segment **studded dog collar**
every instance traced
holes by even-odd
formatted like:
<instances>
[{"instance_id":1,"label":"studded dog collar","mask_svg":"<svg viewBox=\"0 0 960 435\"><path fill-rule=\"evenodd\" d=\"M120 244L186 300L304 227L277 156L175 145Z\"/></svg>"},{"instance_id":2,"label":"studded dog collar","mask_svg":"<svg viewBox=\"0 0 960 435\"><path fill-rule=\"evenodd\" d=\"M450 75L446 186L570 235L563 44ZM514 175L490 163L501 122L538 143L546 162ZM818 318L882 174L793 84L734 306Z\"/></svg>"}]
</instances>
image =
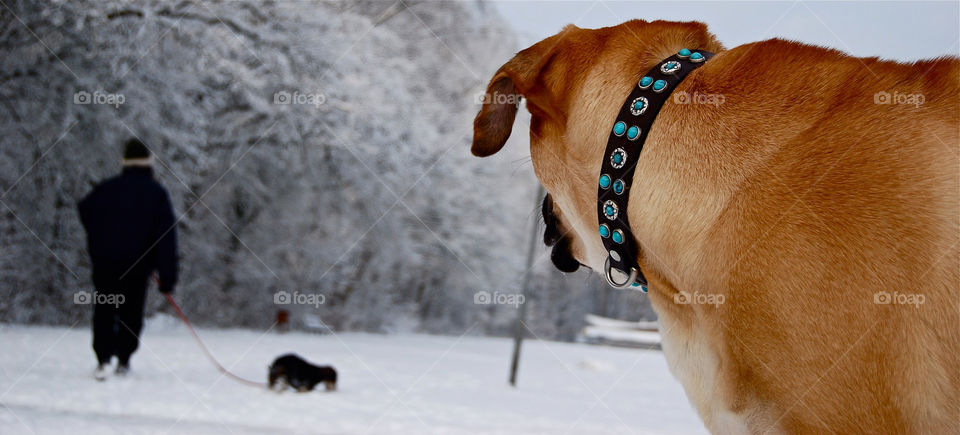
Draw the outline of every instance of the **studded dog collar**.
<instances>
[{"instance_id":1,"label":"studded dog collar","mask_svg":"<svg viewBox=\"0 0 960 435\"><path fill-rule=\"evenodd\" d=\"M639 267L635 240L631 232L626 211L635 168L649 130L659 111L672 91L686 75L712 57L713 53L702 51L692 51L686 48L662 61L643 76L627 98L619 113L609 136L599 178L598 198L599 232L603 244L608 254L604 269L604 275L609 285L619 289L639 287L643 292L647 292L647 282Z\"/></svg>"}]
</instances>

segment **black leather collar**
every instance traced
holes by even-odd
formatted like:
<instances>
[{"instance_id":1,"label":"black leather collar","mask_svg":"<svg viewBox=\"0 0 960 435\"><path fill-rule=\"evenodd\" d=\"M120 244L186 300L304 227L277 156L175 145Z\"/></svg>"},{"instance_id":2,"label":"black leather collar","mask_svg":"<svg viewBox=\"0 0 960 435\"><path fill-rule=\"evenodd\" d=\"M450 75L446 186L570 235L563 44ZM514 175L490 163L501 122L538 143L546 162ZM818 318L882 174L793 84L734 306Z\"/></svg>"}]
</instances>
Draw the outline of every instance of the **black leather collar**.
<instances>
[{"instance_id":1,"label":"black leather collar","mask_svg":"<svg viewBox=\"0 0 960 435\"><path fill-rule=\"evenodd\" d=\"M647 291L647 282L639 267L636 242L631 232L627 214L630 191L638 158L651 126L661 108L674 88L681 82L686 75L712 57L713 53L684 49L659 63L642 77L627 98L611 130L603 160L598 186L598 215L600 236L608 255L603 274L611 286L620 289L639 287L643 292Z\"/></svg>"}]
</instances>

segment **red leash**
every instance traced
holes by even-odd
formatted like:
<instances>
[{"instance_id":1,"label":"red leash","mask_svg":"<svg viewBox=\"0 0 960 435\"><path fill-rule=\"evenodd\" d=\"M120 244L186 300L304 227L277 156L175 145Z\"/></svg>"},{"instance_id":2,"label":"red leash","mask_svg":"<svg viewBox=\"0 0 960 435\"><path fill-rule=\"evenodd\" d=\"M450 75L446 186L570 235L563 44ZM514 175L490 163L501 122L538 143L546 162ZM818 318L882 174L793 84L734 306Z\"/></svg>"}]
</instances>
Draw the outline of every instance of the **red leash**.
<instances>
[{"instance_id":1,"label":"red leash","mask_svg":"<svg viewBox=\"0 0 960 435\"><path fill-rule=\"evenodd\" d=\"M222 374L232 378L237 381L249 385L259 387L266 387L266 384L261 382L250 381L232 373L220 364L204 344L179 306L169 293L163 293L166 300L170 303L195 339L208 358Z\"/></svg>"}]
</instances>

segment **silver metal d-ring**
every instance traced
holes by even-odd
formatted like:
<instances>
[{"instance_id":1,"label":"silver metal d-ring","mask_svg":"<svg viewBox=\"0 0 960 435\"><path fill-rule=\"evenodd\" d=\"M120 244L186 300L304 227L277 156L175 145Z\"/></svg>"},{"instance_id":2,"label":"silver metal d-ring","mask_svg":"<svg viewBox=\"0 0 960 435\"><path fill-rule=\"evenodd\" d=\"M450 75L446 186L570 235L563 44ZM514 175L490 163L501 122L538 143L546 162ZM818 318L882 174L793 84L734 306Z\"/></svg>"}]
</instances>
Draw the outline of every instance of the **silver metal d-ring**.
<instances>
[{"instance_id":1,"label":"silver metal d-ring","mask_svg":"<svg viewBox=\"0 0 960 435\"><path fill-rule=\"evenodd\" d=\"M637 278L638 272L636 268L631 267L629 276L627 280L623 283L616 283L611 275L612 267L610 263L610 259L611 258L607 257L604 268L604 275L607 282L610 286L616 289L625 289L630 288Z\"/></svg>"}]
</instances>

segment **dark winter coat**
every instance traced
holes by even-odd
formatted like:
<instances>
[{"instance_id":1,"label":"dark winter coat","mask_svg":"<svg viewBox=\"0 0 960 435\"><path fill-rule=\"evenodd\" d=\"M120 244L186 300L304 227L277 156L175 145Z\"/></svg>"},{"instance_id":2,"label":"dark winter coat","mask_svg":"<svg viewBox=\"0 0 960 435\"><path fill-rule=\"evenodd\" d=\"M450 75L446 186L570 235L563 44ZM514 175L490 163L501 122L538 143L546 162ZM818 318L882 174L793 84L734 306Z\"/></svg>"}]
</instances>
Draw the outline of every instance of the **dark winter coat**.
<instances>
[{"instance_id":1,"label":"dark winter coat","mask_svg":"<svg viewBox=\"0 0 960 435\"><path fill-rule=\"evenodd\" d=\"M94 283L116 281L123 277L145 277L154 270L158 272L161 292L171 292L177 280L177 236L176 225L169 197L166 191L152 176L151 169L143 167L126 167L121 174L101 183L79 203L79 214L87 235L88 250L92 263Z\"/></svg>"}]
</instances>

